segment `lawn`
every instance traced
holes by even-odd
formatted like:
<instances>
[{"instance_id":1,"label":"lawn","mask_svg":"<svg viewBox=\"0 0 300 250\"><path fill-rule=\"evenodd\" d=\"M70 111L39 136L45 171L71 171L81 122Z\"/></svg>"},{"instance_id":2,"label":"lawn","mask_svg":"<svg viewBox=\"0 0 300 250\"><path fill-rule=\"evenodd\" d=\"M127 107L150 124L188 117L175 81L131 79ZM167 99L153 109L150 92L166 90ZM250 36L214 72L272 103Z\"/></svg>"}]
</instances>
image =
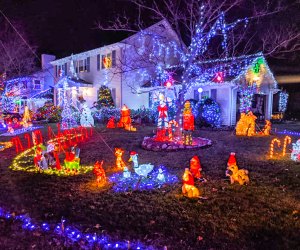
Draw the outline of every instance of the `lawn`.
<instances>
[{"instance_id":1,"label":"lawn","mask_svg":"<svg viewBox=\"0 0 300 250\"><path fill-rule=\"evenodd\" d=\"M110 235L114 239L140 241L147 246L151 246L155 249L163 249L164 245L169 249L298 249L300 244L300 164L293 162L287 157L271 160L267 158L270 142L276 136L247 138L234 136L234 131L197 130L193 135L212 139L213 146L192 151L162 152L145 151L140 145L144 136L152 136L154 127L140 126L137 132L130 132L118 129L110 130L100 126L95 129L93 136L86 142L80 144L82 164L92 165L98 160L104 160L104 166L109 177L112 173L110 168L116 162L112 151L116 146L125 149L124 160L128 161L130 151L136 151L139 155L139 163L152 163L157 167L163 164L171 174L179 176L179 183L148 191L114 192L110 185L102 188L96 186L93 172L83 175L63 177L18 171L13 171L8 168L16 154L13 147L0 153L0 206L17 214L28 214L36 221L46 221L54 224L63 218L67 218L67 223L74 225L85 232ZM79 241L72 246L60 237L40 232L29 232L22 229L20 223L13 220L0 219L0 243L2 249L68 249L86 248L85 244ZM199 155L206 183L196 183L202 192L202 199L191 200L181 195L181 177L193 155ZM226 165L230 152L236 152L238 166L249 170L250 182L249 186L230 185L225 175ZM300 131L300 123L273 125L280 130ZM10 140L8 137L0 137L0 141ZM292 137L293 143L300 137ZM43 131L46 137L46 126ZM284 134L277 137L283 138Z\"/></svg>"}]
</instances>

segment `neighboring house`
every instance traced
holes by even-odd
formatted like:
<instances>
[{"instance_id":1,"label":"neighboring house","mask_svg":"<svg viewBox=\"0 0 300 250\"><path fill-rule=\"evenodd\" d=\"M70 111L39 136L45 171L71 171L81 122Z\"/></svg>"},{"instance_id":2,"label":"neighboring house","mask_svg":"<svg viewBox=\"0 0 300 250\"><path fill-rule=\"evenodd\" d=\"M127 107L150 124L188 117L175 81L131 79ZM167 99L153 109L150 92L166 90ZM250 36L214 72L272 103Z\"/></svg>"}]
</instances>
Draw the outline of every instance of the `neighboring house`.
<instances>
[{"instance_id":1,"label":"neighboring house","mask_svg":"<svg viewBox=\"0 0 300 250\"><path fill-rule=\"evenodd\" d=\"M21 113L25 105L27 105L31 111L36 111L39 107L43 106L46 101L53 100L53 88L54 84L53 77L53 68L50 63L50 62L55 59L55 56L43 54L41 59L42 63L42 70L34 73L30 75L11 79L5 82L5 89L3 94L7 98L12 100L15 104L19 106L19 110Z\"/></svg>"},{"instance_id":2,"label":"neighboring house","mask_svg":"<svg viewBox=\"0 0 300 250\"><path fill-rule=\"evenodd\" d=\"M175 33L167 22L164 20L142 31L145 38L142 42L138 33L120 42L77 54L73 54L67 57L56 60L51 62L55 69L55 104L60 106L62 98L62 89L64 80L68 80L68 89L73 91L67 91L73 93L71 99L78 97L82 98L87 101L91 107L98 99L98 93L101 86L105 84L111 91L115 106L119 108L124 104L133 109L137 109L143 106L147 108L150 102L150 93L138 93L142 80L137 70L143 66L146 68L154 68L152 65L140 59L140 54L144 48L149 53L152 53L145 48L152 46L148 34L155 30L155 34L160 34L172 42L175 38ZM173 63L172 58L168 58L171 66Z\"/></svg>"}]
</instances>

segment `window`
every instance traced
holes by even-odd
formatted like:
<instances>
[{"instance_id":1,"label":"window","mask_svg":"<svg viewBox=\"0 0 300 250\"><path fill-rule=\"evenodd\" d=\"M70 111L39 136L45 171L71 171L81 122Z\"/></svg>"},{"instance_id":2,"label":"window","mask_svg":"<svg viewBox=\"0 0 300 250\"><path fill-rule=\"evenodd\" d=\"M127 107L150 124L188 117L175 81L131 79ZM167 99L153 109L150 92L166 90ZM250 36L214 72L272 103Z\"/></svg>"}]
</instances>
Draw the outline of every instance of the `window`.
<instances>
[{"instance_id":1,"label":"window","mask_svg":"<svg viewBox=\"0 0 300 250\"><path fill-rule=\"evenodd\" d=\"M209 91L203 91L201 94L201 99L205 99L209 98Z\"/></svg>"},{"instance_id":2,"label":"window","mask_svg":"<svg viewBox=\"0 0 300 250\"><path fill-rule=\"evenodd\" d=\"M40 80L34 80L34 87L33 85L34 89L35 90L41 90L41 84Z\"/></svg>"},{"instance_id":3,"label":"window","mask_svg":"<svg viewBox=\"0 0 300 250\"><path fill-rule=\"evenodd\" d=\"M210 97L214 100L218 99L217 98L217 89L211 89L211 96Z\"/></svg>"},{"instance_id":4,"label":"window","mask_svg":"<svg viewBox=\"0 0 300 250\"><path fill-rule=\"evenodd\" d=\"M113 50L112 53L107 53L109 54L103 55L101 57L101 69L109 69L107 68L115 67L116 65L116 50ZM98 66L98 61L97 62L97 68ZM100 57L99 55L99 59L100 61ZM98 56L97 59L98 60Z\"/></svg>"},{"instance_id":5,"label":"window","mask_svg":"<svg viewBox=\"0 0 300 250\"><path fill-rule=\"evenodd\" d=\"M90 72L90 57L87 58L82 60L77 61L76 66L76 73L81 72Z\"/></svg>"}]
</instances>

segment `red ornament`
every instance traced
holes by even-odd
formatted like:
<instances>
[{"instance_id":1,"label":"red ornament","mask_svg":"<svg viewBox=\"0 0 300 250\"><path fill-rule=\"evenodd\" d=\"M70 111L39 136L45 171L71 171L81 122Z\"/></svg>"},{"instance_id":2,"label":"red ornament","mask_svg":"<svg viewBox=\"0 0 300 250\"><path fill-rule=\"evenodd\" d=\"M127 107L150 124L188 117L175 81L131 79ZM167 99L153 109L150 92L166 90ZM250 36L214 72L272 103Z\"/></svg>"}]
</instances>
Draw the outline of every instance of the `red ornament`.
<instances>
[{"instance_id":1,"label":"red ornament","mask_svg":"<svg viewBox=\"0 0 300 250\"><path fill-rule=\"evenodd\" d=\"M214 78L213 79L214 82L219 83L223 82L224 80L224 73L222 72L217 72Z\"/></svg>"}]
</instances>

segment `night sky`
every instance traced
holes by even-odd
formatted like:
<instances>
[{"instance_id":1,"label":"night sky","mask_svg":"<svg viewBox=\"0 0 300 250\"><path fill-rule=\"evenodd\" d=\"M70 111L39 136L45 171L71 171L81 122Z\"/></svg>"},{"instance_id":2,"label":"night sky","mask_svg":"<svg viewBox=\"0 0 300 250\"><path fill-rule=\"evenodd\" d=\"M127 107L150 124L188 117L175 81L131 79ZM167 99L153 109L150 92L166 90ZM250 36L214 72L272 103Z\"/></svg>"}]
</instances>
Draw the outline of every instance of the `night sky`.
<instances>
[{"instance_id":1,"label":"night sky","mask_svg":"<svg viewBox=\"0 0 300 250\"><path fill-rule=\"evenodd\" d=\"M119 33L109 32L101 32L96 26L97 21L105 23L109 20L113 20L117 13L121 13L125 12L132 17L135 18L135 12L128 5L125 1L109 0L16 0L0 0L0 6L2 11L7 15L9 19L22 24L28 37L30 44L36 46L38 54L45 53L54 54L59 58L87 50L96 48L101 46L119 41L129 35L124 32ZM299 71L300 54L297 59L290 62L289 60L277 60L271 59L271 66L279 66L283 64L288 64L292 66L291 71ZM1 16L1 22L4 20Z\"/></svg>"}]
</instances>

